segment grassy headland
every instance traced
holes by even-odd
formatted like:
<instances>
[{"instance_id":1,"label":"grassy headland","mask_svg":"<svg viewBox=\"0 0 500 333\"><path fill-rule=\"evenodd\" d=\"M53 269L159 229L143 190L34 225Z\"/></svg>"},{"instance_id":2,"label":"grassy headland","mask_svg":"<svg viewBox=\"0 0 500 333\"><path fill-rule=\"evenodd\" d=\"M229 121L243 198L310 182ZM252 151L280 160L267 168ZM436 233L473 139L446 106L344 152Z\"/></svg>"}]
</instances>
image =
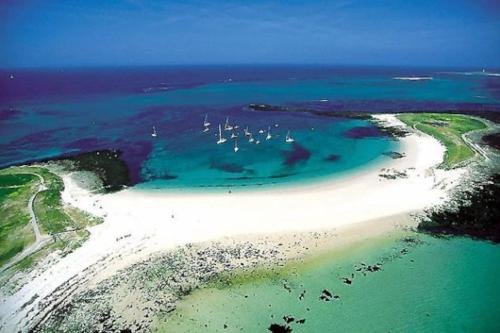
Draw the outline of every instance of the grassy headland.
<instances>
[{"instance_id":1,"label":"grassy headland","mask_svg":"<svg viewBox=\"0 0 500 333\"><path fill-rule=\"evenodd\" d=\"M11 167L0 171L0 267L7 263L16 255L35 243L36 238L33 227L30 222L30 199L36 194L33 201L33 209L42 237L52 236L52 241L44 249L39 249L35 252L59 249L66 253L79 245L89 235L85 227L98 223L99 219L90 216L76 209L64 205L61 199L61 192L64 188L63 180L46 168L31 166L29 167ZM37 253L33 253L17 264L24 265L28 262L32 262L33 256ZM44 182L44 188L38 192L41 181L40 176Z\"/></svg>"},{"instance_id":2,"label":"grassy headland","mask_svg":"<svg viewBox=\"0 0 500 333\"><path fill-rule=\"evenodd\" d=\"M438 140L446 147L446 151L443 166L447 168L454 168L471 158L475 155L475 151L468 142L464 141L463 135L472 131L486 129L488 126L482 121L475 117L459 114L431 113L405 113L399 115L398 118L409 126L413 127L423 132L432 136Z\"/></svg>"}]
</instances>

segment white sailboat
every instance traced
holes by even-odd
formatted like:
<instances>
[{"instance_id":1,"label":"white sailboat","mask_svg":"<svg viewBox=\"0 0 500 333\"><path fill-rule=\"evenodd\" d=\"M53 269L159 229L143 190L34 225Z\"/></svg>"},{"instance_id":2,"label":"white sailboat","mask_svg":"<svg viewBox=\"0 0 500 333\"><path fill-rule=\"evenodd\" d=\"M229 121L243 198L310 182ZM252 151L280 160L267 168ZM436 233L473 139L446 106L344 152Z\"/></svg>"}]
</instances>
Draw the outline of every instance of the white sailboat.
<instances>
[{"instance_id":1,"label":"white sailboat","mask_svg":"<svg viewBox=\"0 0 500 333\"><path fill-rule=\"evenodd\" d=\"M151 134L152 137L157 137L157 132L155 126L153 126L153 132Z\"/></svg>"},{"instance_id":2,"label":"white sailboat","mask_svg":"<svg viewBox=\"0 0 500 333\"><path fill-rule=\"evenodd\" d=\"M223 137L222 132L221 126L219 123L219 141L218 139L217 144L222 144L226 142L227 140L227 139Z\"/></svg>"},{"instance_id":3,"label":"white sailboat","mask_svg":"<svg viewBox=\"0 0 500 333\"><path fill-rule=\"evenodd\" d=\"M244 130L244 135L247 136L251 136L251 133L249 132L248 125Z\"/></svg>"},{"instance_id":4,"label":"white sailboat","mask_svg":"<svg viewBox=\"0 0 500 333\"><path fill-rule=\"evenodd\" d=\"M237 144L237 140L235 140L234 147L233 149L235 153L239 150L239 148Z\"/></svg>"},{"instance_id":5,"label":"white sailboat","mask_svg":"<svg viewBox=\"0 0 500 333\"><path fill-rule=\"evenodd\" d=\"M205 117L203 124L204 127L206 127L210 126L210 122L208 122L208 114L206 114Z\"/></svg>"},{"instance_id":6,"label":"white sailboat","mask_svg":"<svg viewBox=\"0 0 500 333\"><path fill-rule=\"evenodd\" d=\"M228 117L226 117L225 125L224 126L224 130L227 131L233 130L233 125L232 127L229 123Z\"/></svg>"},{"instance_id":7,"label":"white sailboat","mask_svg":"<svg viewBox=\"0 0 500 333\"><path fill-rule=\"evenodd\" d=\"M295 142L295 138L294 140L290 135L290 129L287 133L285 141L287 143L291 143Z\"/></svg>"},{"instance_id":8,"label":"white sailboat","mask_svg":"<svg viewBox=\"0 0 500 333\"><path fill-rule=\"evenodd\" d=\"M238 135L234 132L232 132L231 137L231 139L234 139L238 137Z\"/></svg>"},{"instance_id":9,"label":"white sailboat","mask_svg":"<svg viewBox=\"0 0 500 333\"><path fill-rule=\"evenodd\" d=\"M271 128L269 125L267 133L266 140L270 140L272 137L271 132Z\"/></svg>"},{"instance_id":10,"label":"white sailboat","mask_svg":"<svg viewBox=\"0 0 500 333\"><path fill-rule=\"evenodd\" d=\"M204 133L209 131L211 129L207 126L205 126L203 130Z\"/></svg>"},{"instance_id":11,"label":"white sailboat","mask_svg":"<svg viewBox=\"0 0 500 333\"><path fill-rule=\"evenodd\" d=\"M250 133L248 142L251 143L255 142L254 141L254 139L251 133Z\"/></svg>"},{"instance_id":12,"label":"white sailboat","mask_svg":"<svg viewBox=\"0 0 500 333\"><path fill-rule=\"evenodd\" d=\"M261 128L258 132L259 134L263 134L264 132L263 128L262 130Z\"/></svg>"}]
</instances>

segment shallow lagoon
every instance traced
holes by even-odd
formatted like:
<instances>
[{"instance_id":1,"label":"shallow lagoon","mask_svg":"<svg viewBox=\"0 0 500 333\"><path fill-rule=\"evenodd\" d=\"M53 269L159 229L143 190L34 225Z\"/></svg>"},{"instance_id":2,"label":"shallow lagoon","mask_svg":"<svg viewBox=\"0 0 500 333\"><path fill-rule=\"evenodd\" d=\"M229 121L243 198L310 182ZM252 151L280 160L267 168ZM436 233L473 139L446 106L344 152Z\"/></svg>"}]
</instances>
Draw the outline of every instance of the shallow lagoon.
<instances>
[{"instance_id":1,"label":"shallow lagoon","mask_svg":"<svg viewBox=\"0 0 500 333\"><path fill-rule=\"evenodd\" d=\"M498 279L500 272L500 246L464 238L440 239L422 235L395 233L388 237L318 257L303 263L294 263L274 273L233 280L233 284L219 284L215 287L198 290L183 300L172 318L158 326L158 332L265 332L272 323L284 325L283 316L292 316L296 319L306 319L303 324L289 323L294 332L494 332L500 329L498 318L500 306L500 283ZM381 263L381 271L356 271L362 261L367 265ZM341 298L337 300L323 301L318 298L324 288ZM343 282L342 277L350 277L355 274L350 285ZM417 242L401 241L409 235ZM306 291L303 300L299 300L300 292ZM285 284L292 289L288 292Z\"/></svg>"}]
</instances>

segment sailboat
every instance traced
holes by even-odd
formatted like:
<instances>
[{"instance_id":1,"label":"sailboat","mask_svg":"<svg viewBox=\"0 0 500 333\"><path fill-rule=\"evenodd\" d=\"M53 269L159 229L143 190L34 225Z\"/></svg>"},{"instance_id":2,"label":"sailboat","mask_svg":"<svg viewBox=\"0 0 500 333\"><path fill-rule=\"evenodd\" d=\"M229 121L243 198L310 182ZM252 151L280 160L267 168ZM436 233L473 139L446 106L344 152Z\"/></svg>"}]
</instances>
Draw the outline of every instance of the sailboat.
<instances>
[{"instance_id":1,"label":"sailboat","mask_svg":"<svg viewBox=\"0 0 500 333\"><path fill-rule=\"evenodd\" d=\"M234 147L233 149L235 153L239 150L239 148L237 144L237 140L235 140Z\"/></svg>"},{"instance_id":2,"label":"sailboat","mask_svg":"<svg viewBox=\"0 0 500 333\"><path fill-rule=\"evenodd\" d=\"M254 142L254 139L251 133L250 133L248 142L250 143Z\"/></svg>"},{"instance_id":3,"label":"sailboat","mask_svg":"<svg viewBox=\"0 0 500 333\"><path fill-rule=\"evenodd\" d=\"M221 126L219 123L219 141L218 139L217 144L222 144L226 142L227 140L227 139L223 137L222 132Z\"/></svg>"},{"instance_id":4,"label":"sailboat","mask_svg":"<svg viewBox=\"0 0 500 333\"><path fill-rule=\"evenodd\" d=\"M269 126L266 138L266 140L270 140L272 137L271 133L270 130L271 132L271 127Z\"/></svg>"},{"instance_id":5,"label":"sailboat","mask_svg":"<svg viewBox=\"0 0 500 333\"><path fill-rule=\"evenodd\" d=\"M248 125L244 130L244 135L247 136L251 136L251 133L249 132Z\"/></svg>"},{"instance_id":6,"label":"sailboat","mask_svg":"<svg viewBox=\"0 0 500 333\"><path fill-rule=\"evenodd\" d=\"M292 143L296 141L290 136L290 129L287 133L285 141L287 143Z\"/></svg>"},{"instance_id":7,"label":"sailboat","mask_svg":"<svg viewBox=\"0 0 500 333\"><path fill-rule=\"evenodd\" d=\"M153 126L153 131L151 135L153 137L157 137L157 132L155 126Z\"/></svg>"},{"instance_id":8,"label":"sailboat","mask_svg":"<svg viewBox=\"0 0 500 333\"><path fill-rule=\"evenodd\" d=\"M206 114L205 117L203 124L204 127L206 127L210 126L210 122L208 122L208 114Z\"/></svg>"},{"instance_id":9,"label":"sailboat","mask_svg":"<svg viewBox=\"0 0 500 333\"><path fill-rule=\"evenodd\" d=\"M262 130L261 128L258 132L259 134L263 134L264 132L263 128Z\"/></svg>"},{"instance_id":10,"label":"sailboat","mask_svg":"<svg viewBox=\"0 0 500 333\"><path fill-rule=\"evenodd\" d=\"M204 133L209 131L211 129L207 126L205 126L203 130Z\"/></svg>"},{"instance_id":11,"label":"sailboat","mask_svg":"<svg viewBox=\"0 0 500 333\"><path fill-rule=\"evenodd\" d=\"M232 127L229 123L228 117L226 117L226 121L224 126L224 130L228 131L233 130L233 125Z\"/></svg>"},{"instance_id":12,"label":"sailboat","mask_svg":"<svg viewBox=\"0 0 500 333\"><path fill-rule=\"evenodd\" d=\"M238 135L234 132L232 132L231 137L231 139L234 139L238 137Z\"/></svg>"}]
</instances>

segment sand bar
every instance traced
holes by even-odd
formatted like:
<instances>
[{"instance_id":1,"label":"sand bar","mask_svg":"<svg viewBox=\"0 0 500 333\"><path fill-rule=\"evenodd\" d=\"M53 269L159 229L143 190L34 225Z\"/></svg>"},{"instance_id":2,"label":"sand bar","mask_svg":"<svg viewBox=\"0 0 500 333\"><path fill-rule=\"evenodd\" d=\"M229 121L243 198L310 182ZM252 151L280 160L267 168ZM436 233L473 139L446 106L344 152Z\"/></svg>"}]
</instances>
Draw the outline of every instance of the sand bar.
<instances>
[{"instance_id":1,"label":"sand bar","mask_svg":"<svg viewBox=\"0 0 500 333\"><path fill-rule=\"evenodd\" d=\"M373 221L419 211L446 200L449 189L455 185L466 171L462 169L447 171L435 169L443 161L444 147L434 138L418 132L401 139L400 153L404 153L404 158L389 160L382 165L376 164L342 178L315 183L264 190L210 193L194 192L165 192L128 189L112 194L93 194L79 186L71 174L62 175L65 185L63 200L67 203L104 218L104 223L91 228L91 235L88 241L75 251L48 268L12 296L7 297L0 302L0 323L2 330L6 332L25 323L41 310L29 311L35 308L39 300L53 293L56 289L74 276L87 273L89 267L96 267L101 279L108 276L117 270L160 251L168 250L187 243L204 242L223 238L249 235L322 230L345 230L355 225L358 233L375 234ZM377 119L391 125L404 126L394 115L377 115ZM405 172L406 177L387 179L380 177L381 170ZM368 222L366 230L360 227L363 222ZM39 296L26 306L35 295Z\"/></svg>"}]
</instances>

